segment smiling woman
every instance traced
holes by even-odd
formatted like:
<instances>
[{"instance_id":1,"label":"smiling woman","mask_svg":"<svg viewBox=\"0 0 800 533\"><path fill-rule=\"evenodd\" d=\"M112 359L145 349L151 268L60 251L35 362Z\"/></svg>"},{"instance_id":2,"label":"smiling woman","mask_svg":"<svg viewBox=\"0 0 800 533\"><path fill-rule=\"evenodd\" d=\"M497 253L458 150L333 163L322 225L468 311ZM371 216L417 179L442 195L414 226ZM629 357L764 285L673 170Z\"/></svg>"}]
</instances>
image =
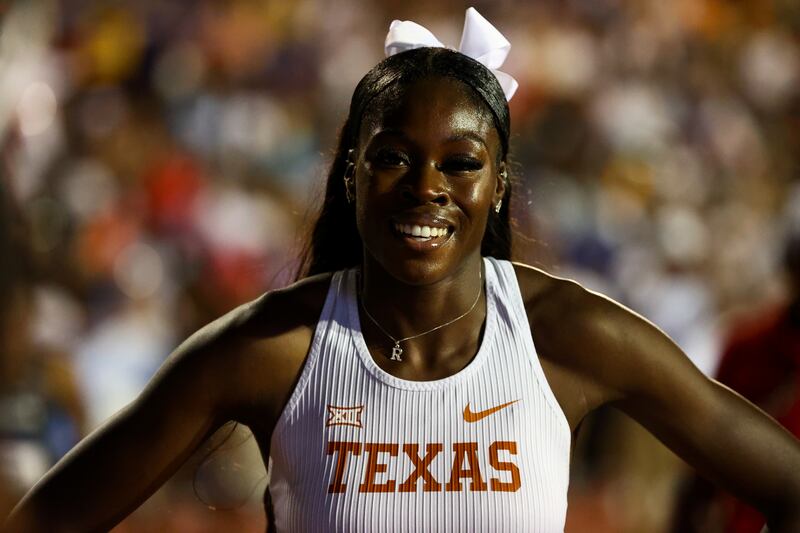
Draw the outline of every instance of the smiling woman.
<instances>
[{"instance_id":1,"label":"smiling woman","mask_svg":"<svg viewBox=\"0 0 800 533\"><path fill-rule=\"evenodd\" d=\"M418 128L424 128L425 119L436 125L437 142L451 144L447 158L434 161L435 169L452 174L473 175L477 172L495 172L505 189L502 198L494 203L495 213L488 220L479 253L509 260L511 253L511 239L509 227L509 203L511 187L505 167L510 129L510 114L504 91L491 71L475 60L463 54L444 48L422 48L391 56L371 69L358 84L352 98L349 115L341 130L338 147L328 178L324 205L303 258L302 276L357 266L362 260L362 240L347 198L355 193L354 173L369 178L379 171L383 173L410 167L413 173L419 169L419 151L403 127L397 127L415 100L409 92L416 86ZM444 81L451 91L445 98L455 95L463 104L449 107L456 115L442 115L444 101L439 100L439 108L426 107L431 96L425 92L435 78ZM410 181L403 182L407 190Z\"/></svg>"},{"instance_id":2,"label":"smiling woman","mask_svg":"<svg viewBox=\"0 0 800 533\"><path fill-rule=\"evenodd\" d=\"M25 497L12 521L12 530L49 531L97 530L111 527L161 485L211 433L231 419L247 425L256 436L264 461L272 460L270 485L265 497L270 523L277 531L564 531L571 448L579 425L591 411L611 403L631 415L693 465L763 511L773 531L797 531L800 527L800 447L795 439L746 400L702 375L667 336L641 316L575 283L510 260L508 151L510 98L516 85L496 69L500 52L489 46L475 58L444 48L418 25L395 22L386 41L388 56L357 85L328 178L325 201L304 256L304 270L296 283L244 305L199 331L176 350L137 400L76 447ZM472 9L462 46L498 42L507 53L507 41ZM423 37L421 48L397 37L402 34ZM23 525L24 516L42 519Z\"/></svg>"}]
</instances>

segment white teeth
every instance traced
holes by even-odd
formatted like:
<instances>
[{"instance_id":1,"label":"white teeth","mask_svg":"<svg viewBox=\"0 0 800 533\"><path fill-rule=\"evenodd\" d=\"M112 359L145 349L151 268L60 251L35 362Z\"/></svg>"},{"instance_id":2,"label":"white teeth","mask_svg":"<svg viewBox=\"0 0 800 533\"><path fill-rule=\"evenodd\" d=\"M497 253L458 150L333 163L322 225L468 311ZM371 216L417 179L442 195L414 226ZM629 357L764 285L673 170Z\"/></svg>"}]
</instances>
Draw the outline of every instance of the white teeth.
<instances>
[{"instance_id":1,"label":"white teeth","mask_svg":"<svg viewBox=\"0 0 800 533\"><path fill-rule=\"evenodd\" d=\"M447 235L448 231L446 228L441 228L426 226L402 224L395 224L395 228L398 232L423 239L435 238Z\"/></svg>"}]
</instances>

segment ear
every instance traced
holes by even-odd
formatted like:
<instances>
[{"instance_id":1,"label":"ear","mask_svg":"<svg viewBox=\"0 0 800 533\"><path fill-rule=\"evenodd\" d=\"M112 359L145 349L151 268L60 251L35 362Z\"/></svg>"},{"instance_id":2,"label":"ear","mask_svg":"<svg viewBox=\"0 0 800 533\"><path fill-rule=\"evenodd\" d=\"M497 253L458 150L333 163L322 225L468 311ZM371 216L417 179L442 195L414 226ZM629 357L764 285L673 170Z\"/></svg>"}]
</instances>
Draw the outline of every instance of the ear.
<instances>
[{"instance_id":1,"label":"ear","mask_svg":"<svg viewBox=\"0 0 800 533\"><path fill-rule=\"evenodd\" d=\"M508 177L507 165L505 161L501 161L498 167L497 181L496 185L495 194L493 200L493 204L497 204L501 200L503 199L506 190Z\"/></svg>"}]
</instances>

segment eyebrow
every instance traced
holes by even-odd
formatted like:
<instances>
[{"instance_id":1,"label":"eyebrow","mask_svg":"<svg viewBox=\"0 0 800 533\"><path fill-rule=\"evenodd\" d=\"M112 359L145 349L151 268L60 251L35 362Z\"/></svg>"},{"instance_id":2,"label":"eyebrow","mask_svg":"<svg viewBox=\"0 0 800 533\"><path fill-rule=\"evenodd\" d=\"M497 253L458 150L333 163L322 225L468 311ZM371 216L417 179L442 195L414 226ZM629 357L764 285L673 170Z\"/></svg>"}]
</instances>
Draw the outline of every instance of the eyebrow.
<instances>
[{"instance_id":1,"label":"eyebrow","mask_svg":"<svg viewBox=\"0 0 800 533\"><path fill-rule=\"evenodd\" d=\"M483 137L471 130L458 130L452 135L444 140L445 143L455 142L467 140L471 140L480 143L488 150L488 145ZM402 130L391 128L387 128L376 133L373 137L388 135L397 136L407 140L408 138Z\"/></svg>"},{"instance_id":2,"label":"eyebrow","mask_svg":"<svg viewBox=\"0 0 800 533\"><path fill-rule=\"evenodd\" d=\"M465 140L472 140L478 142L482 144L488 149L488 147L484 138L476 133L472 131L462 131L464 132L459 132L446 139L445 142L453 142Z\"/></svg>"}]
</instances>

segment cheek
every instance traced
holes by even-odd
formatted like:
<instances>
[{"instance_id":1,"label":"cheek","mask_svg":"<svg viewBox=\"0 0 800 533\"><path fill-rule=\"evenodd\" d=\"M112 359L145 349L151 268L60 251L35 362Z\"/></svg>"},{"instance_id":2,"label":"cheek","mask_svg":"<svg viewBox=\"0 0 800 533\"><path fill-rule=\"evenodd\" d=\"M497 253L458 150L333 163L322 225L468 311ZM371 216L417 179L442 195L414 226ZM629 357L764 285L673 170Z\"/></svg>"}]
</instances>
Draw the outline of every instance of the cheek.
<instances>
[{"instance_id":1,"label":"cheek","mask_svg":"<svg viewBox=\"0 0 800 533\"><path fill-rule=\"evenodd\" d=\"M462 200L465 209L468 208L472 211L482 213L488 209L492 203L494 192L494 185L491 180L487 177L476 182L465 184L457 188L458 190L458 195ZM470 213L474 216L475 213Z\"/></svg>"},{"instance_id":2,"label":"cheek","mask_svg":"<svg viewBox=\"0 0 800 533\"><path fill-rule=\"evenodd\" d=\"M357 173L355 181L355 185L356 195L368 200L379 199L392 191L396 183L396 179L384 172L378 173L372 169L370 163L364 163L362 171Z\"/></svg>"},{"instance_id":3,"label":"cheek","mask_svg":"<svg viewBox=\"0 0 800 533\"><path fill-rule=\"evenodd\" d=\"M466 196L467 201L472 208L477 209L481 207L484 202L484 199L486 191L486 187L480 185L476 185L471 187Z\"/></svg>"},{"instance_id":4,"label":"cheek","mask_svg":"<svg viewBox=\"0 0 800 533\"><path fill-rule=\"evenodd\" d=\"M357 182L355 206L357 226L361 234L373 232L377 229L374 221L390 210L393 203L393 191L392 187L387 185L385 180L378 180L374 179L370 176L365 176Z\"/></svg>"}]
</instances>

